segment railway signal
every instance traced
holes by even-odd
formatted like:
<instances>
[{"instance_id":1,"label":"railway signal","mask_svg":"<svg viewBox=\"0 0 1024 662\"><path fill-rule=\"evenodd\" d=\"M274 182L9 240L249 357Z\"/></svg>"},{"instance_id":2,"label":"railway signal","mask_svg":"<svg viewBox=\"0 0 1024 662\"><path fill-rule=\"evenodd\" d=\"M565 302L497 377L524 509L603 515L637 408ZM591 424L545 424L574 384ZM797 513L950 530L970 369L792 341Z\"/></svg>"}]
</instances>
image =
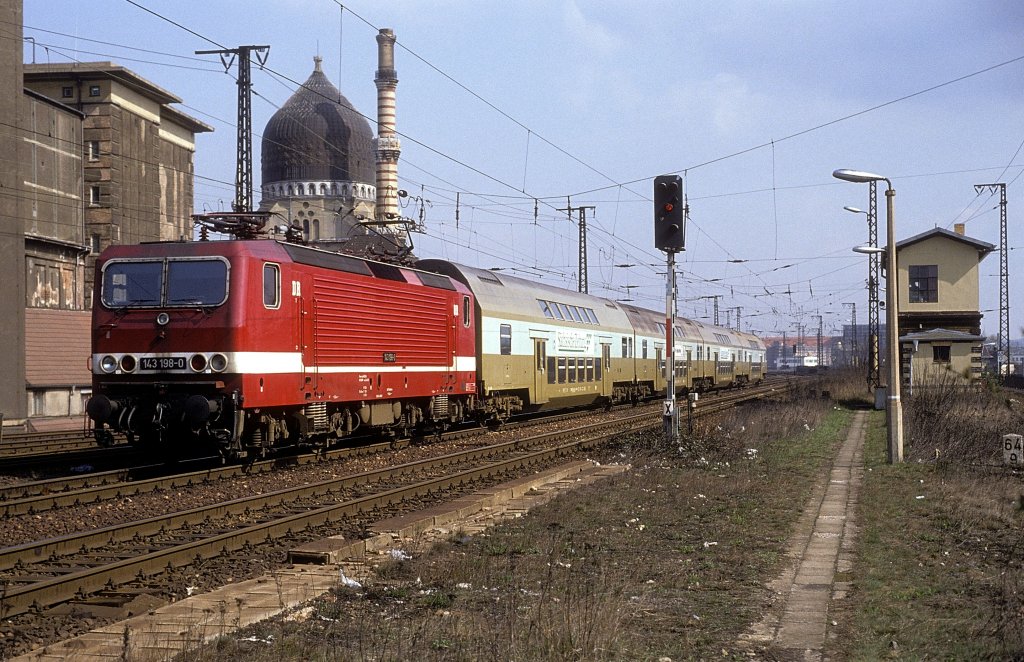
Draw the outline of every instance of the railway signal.
<instances>
[{"instance_id":1,"label":"railway signal","mask_svg":"<svg viewBox=\"0 0 1024 662\"><path fill-rule=\"evenodd\" d=\"M676 407L675 342L674 334L676 315L675 253L685 249L685 227L686 207L682 199L682 181L679 175L663 175L655 178L654 183L655 225L655 247L667 253L666 306L666 389L664 405L664 426L666 442L669 447L675 446L678 439L678 411Z\"/></svg>"},{"instance_id":2,"label":"railway signal","mask_svg":"<svg viewBox=\"0 0 1024 662\"><path fill-rule=\"evenodd\" d=\"M654 230L655 240L655 247L662 251L673 252L685 249L685 205L682 199L682 181L680 175L663 175L655 178L654 183L655 224Z\"/></svg>"}]
</instances>

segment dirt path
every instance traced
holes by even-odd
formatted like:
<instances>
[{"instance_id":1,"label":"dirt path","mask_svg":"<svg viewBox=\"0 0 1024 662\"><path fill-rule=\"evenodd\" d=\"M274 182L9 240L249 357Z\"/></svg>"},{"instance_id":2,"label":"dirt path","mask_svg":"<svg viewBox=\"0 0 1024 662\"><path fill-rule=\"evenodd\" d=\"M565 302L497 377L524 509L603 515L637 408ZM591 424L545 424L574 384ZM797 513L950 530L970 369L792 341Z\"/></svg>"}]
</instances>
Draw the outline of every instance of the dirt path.
<instances>
[{"instance_id":1,"label":"dirt path","mask_svg":"<svg viewBox=\"0 0 1024 662\"><path fill-rule=\"evenodd\" d=\"M739 645L748 650L772 651L780 659L821 660L832 618L831 614L835 601L845 598L850 585L843 580L850 570L857 528L855 518L863 472L862 452L867 420L866 412L857 412L827 478L817 485L789 542L787 556L793 561L768 585L777 595L777 604L741 638Z\"/></svg>"}]
</instances>

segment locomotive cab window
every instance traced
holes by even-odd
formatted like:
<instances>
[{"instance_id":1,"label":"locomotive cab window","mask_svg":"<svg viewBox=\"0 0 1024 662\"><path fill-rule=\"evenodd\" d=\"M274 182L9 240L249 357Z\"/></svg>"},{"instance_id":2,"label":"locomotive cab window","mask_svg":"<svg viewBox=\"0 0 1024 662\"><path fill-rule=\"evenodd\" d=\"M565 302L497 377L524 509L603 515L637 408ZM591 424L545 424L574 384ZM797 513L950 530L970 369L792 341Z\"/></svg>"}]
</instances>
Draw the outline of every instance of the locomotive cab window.
<instances>
[{"instance_id":1,"label":"locomotive cab window","mask_svg":"<svg viewBox=\"0 0 1024 662\"><path fill-rule=\"evenodd\" d=\"M228 288L228 264L225 259L207 259L129 260L113 260L104 265L101 292L101 303L110 308L173 306L218 306L226 300Z\"/></svg>"},{"instance_id":2,"label":"locomotive cab window","mask_svg":"<svg viewBox=\"0 0 1024 662\"><path fill-rule=\"evenodd\" d=\"M163 263L158 261L112 262L104 266L101 299L106 306L115 308L130 306L157 306L161 303Z\"/></svg>"},{"instance_id":3,"label":"locomotive cab window","mask_svg":"<svg viewBox=\"0 0 1024 662\"><path fill-rule=\"evenodd\" d=\"M167 266L167 283L166 306L191 305L213 306L221 304L226 299L227 289L227 264L220 260L169 260Z\"/></svg>"},{"instance_id":4,"label":"locomotive cab window","mask_svg":"<svg viewBox=\"0 0 1024 662\"><path fill-rule=\"evenodd\" d=\"M280 269L278 265L269 263L263 264L263 302L265 307L275 309L280 307Z\"/></svg>"}]
</instances>

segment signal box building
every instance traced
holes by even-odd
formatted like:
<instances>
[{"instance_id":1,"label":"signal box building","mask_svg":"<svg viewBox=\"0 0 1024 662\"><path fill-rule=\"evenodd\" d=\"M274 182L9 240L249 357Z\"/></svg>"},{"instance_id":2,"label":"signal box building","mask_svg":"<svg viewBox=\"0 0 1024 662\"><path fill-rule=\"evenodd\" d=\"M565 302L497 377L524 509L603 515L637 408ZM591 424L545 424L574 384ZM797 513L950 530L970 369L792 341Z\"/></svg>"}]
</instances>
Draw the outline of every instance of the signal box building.
<instances>
[{"instance_id":1,"label":"signal box building","mask_svg":"<svg viewBox=\"0 0 1024 662\"><path fill-rule=\"evenodd\" d=\"M982 343L979 292L979 264L995 248L992 244L965 236L962 225L957 225L955 232L940 228L935 228L897 243L899 327L903 381L915 385L949 380L960 383L970 383L980 378Z\"/></svg>"}]
</instances>

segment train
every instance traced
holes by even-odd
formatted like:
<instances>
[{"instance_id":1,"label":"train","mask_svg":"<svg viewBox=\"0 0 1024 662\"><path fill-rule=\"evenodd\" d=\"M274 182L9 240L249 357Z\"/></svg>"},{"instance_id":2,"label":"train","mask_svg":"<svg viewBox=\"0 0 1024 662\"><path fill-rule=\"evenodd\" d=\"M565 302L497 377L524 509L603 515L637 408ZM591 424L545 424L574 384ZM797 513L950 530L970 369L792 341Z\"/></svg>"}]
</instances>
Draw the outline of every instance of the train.
<instances>
[{"instance_id":1,"label":"train","mask_svg":"<svg viewBox=\"0 0 1024 662\"><path fill-rule=\"evenodd\" d=\"M142 448L164 448L188 442L232 460L261 457L285 446L330 446L363 430L389 435L422 434L462 422L499 423L517 414L639 401L666 393L666 315L612 300L438 259L423 259L406 266L324 250L292 238L267 237L172 241L110 246L97 259L93 300L91 369L94 390L85 407L98 445L111 445L117 432ZM677 387L680 394L761 382L766 371L764 342L752 334L678 318L675 332Z\"/></svg>"}]
</instances>

